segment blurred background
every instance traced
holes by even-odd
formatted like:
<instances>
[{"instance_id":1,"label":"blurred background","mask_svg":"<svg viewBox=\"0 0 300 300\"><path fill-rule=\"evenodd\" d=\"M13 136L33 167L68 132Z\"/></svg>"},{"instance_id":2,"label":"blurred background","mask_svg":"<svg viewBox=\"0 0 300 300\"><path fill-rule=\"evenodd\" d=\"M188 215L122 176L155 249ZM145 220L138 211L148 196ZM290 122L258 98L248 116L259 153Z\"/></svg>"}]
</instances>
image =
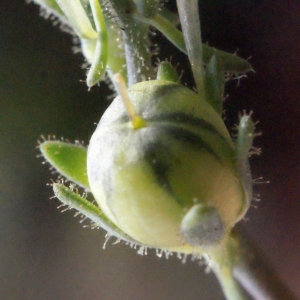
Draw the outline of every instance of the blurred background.
<instances>
[{"instance_id":1,"label":"blurred background","mask_svg":"<svg viewBox=\"0 0 300 300\"><path fill-rule=\"evenodd\" d=\"M126 245L108 243L106 250L102 249L104 232L85 228L74 218L72 212L61 213L57 210L58 200L49 198L54 194L46 184L55 178L37 155L36 145L41 134L88 142L103 111L109 104L107 97L108 90L104 83L88 92L84 82L85 72L81 67L83 60L80 54L72 54L72 38L52 25L52 21L39 17L39 7L21 0L1 0L0 11L0 225L0 299L43 299L47 300L78 299L92 299L112 300L117 299L172 300L187 299L220 300L224 298L217 282L212 274L205 274L204 268L189 260L184 264L174 257L159 259L152 250L145 258L140 256ZM254 178L262 177L272 183L255 185L255 192L260 193L262 200L251 208L244 223L249 233L266 255L282 279L300 300L300 185L300 96L300 1L221 0L217 1L201 0L203 40L211 45L232 52L238 50L239 55L245 58L252 57L251 61L256 73L250 73L246 79L229 83L227 91L229 95L226 101L227 116L230 126L237 122L237 114L244 109L254 111L254 119L260 121L258 128L263 134L254 144L263 148L263 154L253 159L252 164ZM166 42L162 46L161 58L172 56L174 65L180 61L179 70L187 69L183 57ZM190 75L184 71L183 80L190 85Z\"/></svg>"}]
</instances>

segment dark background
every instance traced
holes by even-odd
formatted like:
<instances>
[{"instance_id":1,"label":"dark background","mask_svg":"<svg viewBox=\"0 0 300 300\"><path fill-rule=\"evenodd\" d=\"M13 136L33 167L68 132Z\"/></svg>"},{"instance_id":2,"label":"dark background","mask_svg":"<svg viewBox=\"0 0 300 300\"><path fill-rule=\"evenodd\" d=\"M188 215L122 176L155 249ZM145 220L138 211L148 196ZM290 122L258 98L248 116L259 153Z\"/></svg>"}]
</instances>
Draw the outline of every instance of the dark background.
<instances>
[{"instance_id":1,"label":"dark background","mask_svg":"<svg viewBox=\"0 0 300 300\"><path fill-rule=\"evenodd\" d=\"M224 299L218 284L212 275L206 275L203 267L189 261L185 265L173 257L168 260L157 258L152 251L145 257L137 256L136 251L123 244L113 245L109 241L106 251L102 249L104 235L102 231L82 227L69 211L63 214L56 209L58 201L50 198L52 194L51 188L46 186L54 176L41 164L42 160L37 158L36 144L41 134L53 134L73 140L83 140L87 143L103 110L109 103L106 97L107 89L104 84L88 92L84 82L84 72L80 67L83 62L82 56L72 54L72 38L40 17L38 8L21 0L1 0L0 5L0 225L0 294L2 299L43 299L47 300L78 299L101 299L105 300L124 299L167 300L192 299L215 300ZM226 105L229 123L237 121L237 114L244 109L254 110L254 119L260 121L258 128L264 134L254 142L263 149L263 154L252 161L254 178L262 176L272 183L255 186L255 191L260 193L262 201L254 204L258 209L251 208L244 223L249 232L268 257L282 279L300 299L300 201L300 145L299 141L300 101L300 6L299 1L244 1L232 0L216 1L202 0L201 4L203 39L212 45L234 53L238 48L241 57L250 58L256 73L252 73L237 86L237 80L229 84ZM182 61L184 57L172 50L161 57L172 55L174 64L181 62L179 70L186 68ZM186 71L183 78L188 84L190 79ZM169 48L167 43L161 47Z\"/></svg>"}]
</instances>

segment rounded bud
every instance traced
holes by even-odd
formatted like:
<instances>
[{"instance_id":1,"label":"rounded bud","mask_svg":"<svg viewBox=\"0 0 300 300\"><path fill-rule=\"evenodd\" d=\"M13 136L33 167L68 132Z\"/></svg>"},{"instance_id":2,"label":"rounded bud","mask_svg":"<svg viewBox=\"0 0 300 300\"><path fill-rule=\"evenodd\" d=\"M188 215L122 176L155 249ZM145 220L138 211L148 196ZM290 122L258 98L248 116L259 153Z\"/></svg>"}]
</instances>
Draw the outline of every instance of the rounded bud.
<instances>
[{"instance_id":1,"label":"rounded bud","mask_svg":"<svg viewBox=\"0 0 300 300\"><path fill-rule=\"evenodd\" d=\"M145 125L137 129L133 127L119 95L104 114L92 138L88 149L87 166L89 182L92 192L101 209L114 224L134 239L143 244L153 247L179 251L185 247L196 243L209 245L218 240L241 218L245 204L245 194L236 165L236 151L226 128L221 118L209 104L184 86L164 80L155 80L132 85L128 91L129 98L138 114L145 120ZM191 226L190 219L194 214L199 222ZM199 233L200 237L194 237Z\"/></svg>"}]
</instances>

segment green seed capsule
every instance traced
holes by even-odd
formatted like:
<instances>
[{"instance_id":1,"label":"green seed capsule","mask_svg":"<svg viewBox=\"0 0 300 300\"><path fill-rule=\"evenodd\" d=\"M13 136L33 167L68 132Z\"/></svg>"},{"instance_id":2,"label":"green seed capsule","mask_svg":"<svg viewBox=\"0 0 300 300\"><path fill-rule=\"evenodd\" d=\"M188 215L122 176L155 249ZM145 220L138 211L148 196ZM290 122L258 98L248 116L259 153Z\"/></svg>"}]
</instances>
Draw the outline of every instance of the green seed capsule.
<instances>
[{"instance_id":1,"label":"green seed capsule","mask_svg":"<svg viewBox=\"0 0 300 300\"><path fill-rule=\"evenodd\" d=\"M192 245L212 246L220 243L234 225L243 215L246 203L244 189L238 172L235 147L222 120L218 114L206 101L199 99L198 95L181 85L163 80L156 80L134 84L128 91L129 98L138 113L145 122L144 126L137 129L133 127L119 95L104 114L90 142L88 150L87 164L89 183L93 194L101 209L110 220L124 232L140 243L153 247L179 251L183 251Z\"/></svg>"}]
</instances>

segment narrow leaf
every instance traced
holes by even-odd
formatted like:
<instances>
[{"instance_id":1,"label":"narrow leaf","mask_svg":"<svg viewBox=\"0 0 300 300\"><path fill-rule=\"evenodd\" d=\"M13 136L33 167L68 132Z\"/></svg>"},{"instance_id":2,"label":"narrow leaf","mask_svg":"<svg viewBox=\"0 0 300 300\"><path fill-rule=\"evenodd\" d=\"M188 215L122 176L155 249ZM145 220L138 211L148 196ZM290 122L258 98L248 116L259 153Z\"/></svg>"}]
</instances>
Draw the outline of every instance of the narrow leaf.
<instances>
[{"instance_id":1,"label":"narrow leaf","mask_svg":"<svg viewBox=\"0 0 300 300\"><path fill-rule=\"evenodd\" d=\"M89 189L89 185L88 180L86 167L87 149L80 145L76 145L59 141L44 141L39 147L41 152L44 157L58 172L69 180L77 184L86 189Z\"/></svg>"},{"instance_id":2,"label":"narrow leaf","mask_svg":"<svg viewBox=\"0 0 300 300\"><path fill-rule=\"evenodd\" d=\"M87 75L87 82L88 88L98 83L102 78L105 72L107 62L108 50L108 39L105 22L101 7L98 0L89 0L90 4L98 37L97 36L97 40L95 50L92 61L91 67Z\"/></svg>"},{"instance_id":3,"label":"narrow leaf","mask_svg":"<svg viewBox=\"0 0 300 300\"><path fill-rule=\"evenodd\" d=\"M253 70L252 67L248 61L241 58L236 55L220 50L218 50L205 44L202 44L203 65L207 65L214 54L217 54L222 64L222 68L223 72L227 72L236 74L245 73L249 71ZM178 30L175 26L162 16L158 14L151 19L141 18L142 21L147 23L155 27L172 43L180 50L184 53L187 54L186 46L184 40L182 32Z\"/></svg>"},{"instance_id":4,"label":"narrow leaf","mask_svg":"<svg viewBox=\"0 0 300 300\"><path fill-rule=\"evenodd\" d=\"M64 13L80 38L85 39L96 39L98 36L91 23L80 1L81 0L57 0L57 2L61 9Z\"/></svg>"},{"instance_id":5,"label":"narrow leaf","mask_svg":"<svg viewBox=\"0 0 300 300\"><path fill-rule=\"evenodd\" d=\"M66 18L63 12L60 7L57 3L56 0L33 0L33 2L39 5L44 9L48 12L46 13L51 13L55 15L57 17L62 18L66 20Z\"/></svg>"},{"instance_id":6,"label":"narrow leaf","mask_svg":"<svg viewBox=\"0 0 300 300\"><path fill-rule=\"evenodd\" d=\"M67 205L72 209L76 210L86 217L92 221L98 226L102 228L108 232L108 234L129 243L136 244L140 244L134 240L127 235L112 223L103 213L99 208L78 194L63 185L64 184L54 183L53 188L55 195L61 202Z\"/></svg>"}]
</instances>

